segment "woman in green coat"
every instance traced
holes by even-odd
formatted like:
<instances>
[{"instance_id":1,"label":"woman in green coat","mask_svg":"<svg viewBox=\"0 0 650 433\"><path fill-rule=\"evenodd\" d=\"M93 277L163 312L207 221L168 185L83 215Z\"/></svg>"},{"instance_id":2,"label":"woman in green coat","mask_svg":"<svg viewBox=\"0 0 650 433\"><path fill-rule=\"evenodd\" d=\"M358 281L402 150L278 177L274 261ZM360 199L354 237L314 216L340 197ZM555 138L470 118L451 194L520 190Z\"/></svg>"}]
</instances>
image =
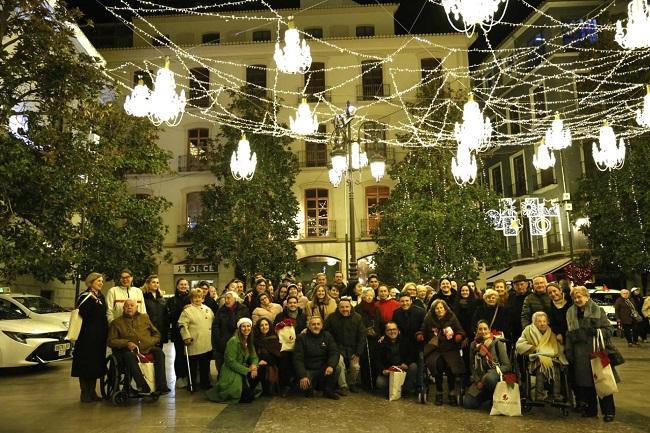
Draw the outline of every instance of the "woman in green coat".
<instances>
[{"instance_id":1,"label":"woman in green coat","mask_svg":"<svg viewBox=\"0 0 650 433\"><path fill-rule=\"evenodd\" d=\"M234 335L227 341L224 357L224 362L219 373L219 378L216 385L205 394L210 401L229 403L250 403L263 392L260 382L257 369L258 359L254 347L252 331L252 321L248 318L241 318L237 323L237 329Z\"/></svg>"}]
</instances>

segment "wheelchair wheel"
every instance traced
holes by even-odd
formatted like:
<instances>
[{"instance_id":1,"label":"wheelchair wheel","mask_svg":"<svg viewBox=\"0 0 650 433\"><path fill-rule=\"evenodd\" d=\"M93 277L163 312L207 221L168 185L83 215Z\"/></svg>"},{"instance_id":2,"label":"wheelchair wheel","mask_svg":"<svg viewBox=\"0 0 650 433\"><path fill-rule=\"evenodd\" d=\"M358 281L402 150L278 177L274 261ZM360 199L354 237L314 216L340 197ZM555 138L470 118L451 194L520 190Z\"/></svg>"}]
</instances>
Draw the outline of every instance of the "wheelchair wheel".
<instances>
[{"instance_id":1,"label":"wheelchair wheel","mask_svg":"<svg viewBox=\"0 0 650 433\"><path fill-rule=\"evenodd\" d=\"M118 391L113 394L112 399L112 400L115 405L122 406L127 404L128 398L126 391Z\"/></svg>"},{"instance_id":2,"label":"wheelchair wheel","mask_svg":"<svg viewBox=\"0 0 650 433\"><path fill-rule=\"evenodd\" d=\"M113 394L118 387L119 378L119 374L117 362L115 358L111 355L106 358L106 371L105 375L100 378L100 391L102 398L108 400L112 398Z\"/></svg>"},{"instance_id":3,"label":"wheelchair wheel","mask_svg":"<svg viewBox=\"0 0 650 433\"><path fill-rule=\"evenodd\" d=\"M532 409L532 404L526 401L522 401L521 403L522 413L530 413Z\"/></svg>"}]
</instances>

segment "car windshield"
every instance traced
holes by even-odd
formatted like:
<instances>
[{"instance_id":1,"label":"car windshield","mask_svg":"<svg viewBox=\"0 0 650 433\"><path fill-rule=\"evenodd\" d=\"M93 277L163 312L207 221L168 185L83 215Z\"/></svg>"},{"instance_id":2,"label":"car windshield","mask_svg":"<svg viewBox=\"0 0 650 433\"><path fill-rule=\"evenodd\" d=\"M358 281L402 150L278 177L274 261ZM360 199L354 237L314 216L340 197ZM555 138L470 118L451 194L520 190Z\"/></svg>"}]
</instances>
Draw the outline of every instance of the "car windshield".
<instances>
[{"instance_id":1,"label":"car windshield","mask_svg":"<svg viewBox=\"0 0 650 433\"><path fill-rule=\"evenodd\" d=\"M589 297L597 304L601 306L609 306L613 305L616 300L620 295L619 293L594 293Z\"/></svg>"},{"instance_id":2,"label":"car windshield","mask_svg":"<svg viewBox=\"0 0 650 433\"><path fill-rule=\"evenodd\" d=\"M43 297L38 296L34 296L24 297L15 296L12 298L21 303L31 311L38 314L56 313L61 312L66 312L63 308L58 305L53 303L47 299Z\"/></svg>"},{"instance_id":3,"label":"car windshield","mask_svg":"<svg viewBox=\"0 0 650 433\"><path fill-rule=\"evenodd\" d=\"M26 319L27 315L16 306L11 304L7 302L0 302L0 320L7 320Z\"/></svg>"}]
</instances>

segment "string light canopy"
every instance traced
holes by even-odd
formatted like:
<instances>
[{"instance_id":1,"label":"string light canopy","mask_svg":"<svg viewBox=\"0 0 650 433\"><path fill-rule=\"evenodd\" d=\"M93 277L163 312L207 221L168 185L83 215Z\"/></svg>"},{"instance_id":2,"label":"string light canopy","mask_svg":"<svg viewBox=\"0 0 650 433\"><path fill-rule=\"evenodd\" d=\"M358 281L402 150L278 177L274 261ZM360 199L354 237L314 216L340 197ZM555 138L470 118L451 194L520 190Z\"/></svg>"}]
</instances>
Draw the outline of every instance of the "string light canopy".
<instances>
[{"instance_id":1,"label":"string light canopy","mask_svg":"<svg viewBox=\"0 0 650 433\"><path fill-rule=\"evenodd\" d=\"M551 125L552 126L547 129L545 139L545 145L550 150L562 150L568 148L571 144L571 134L569 129L564 127L564 125L559 113L557 111Z\"/></svg>"},{"instance_id":2,"label":"string light canopy","mask_svg":"<svg viewBox=\"0 0 650 433\"><path fill-rule=\"evenodd\" d=\"M458 32L465 32L469 38L473 34L476 26L481 26L487 33L493 25L500 23L507 7L508 0L442 0L441 3L448 17L450 23ZM504 4L503 11L500 17L495 19L496 14L502 2ZM462 27L457 26L455 22L462 22Z\"/></svg>"},{"instance_id":3,"label":"string light canopy","mask_svg":"<svg viewBox=\"0 0 650 433\"><path fill-rule=\"evenodd\" d=\"M230 165L232 175L237 180L243 180L250 181L253 177L255 172L257 161L256 153L251 153L250 144L243 133L238 145L238 149L232 153Z\"/></svg>"},{"instance_id":4,"label":"string light canopy","mask_svg":"<svg viewBox=\"0 0 650 433\"><path fill-rule=\"evenodd\" d=\"M628 20L626 30L624 30L621 21L617 21L616 26L615 41L619 43L623 48L630 49L637 49L650 47L650 6L647 0L631 0L627 7L628 15Z\"/></svg>"},{"instance_id":5,"label":"string light canopy","mask_svg":"<svg viewBox=\"0 0 650 433\"><path fill-rule=\"evenodd\" d=\"M461 144L465 146L471 151L479 152L487 150L490 146L490 140L492 132L492 128L491 123L488 117L483 118L478 103L475 101L472 93L470 93L463 109L463 121L461 125L456 121L454 132L454 136L460 148Z\"/></svg>"},{"instance_id":6,"label":"string light canopy","mask_svg":"<svg viewBox=\"0 0 650 433\"><path fill-rule=\"evenodd\" d=\"M154 84L154 88L149 97L149 112L148 117L154 125L158 126L164 123L170 126L177 126L182 119L186 104L185 90L181 90L180 94L176 94L176 85L173 72L169 68L170 63L168 57L166 57L164 68L160 68L157 72Z\"/></svg>"},{"instance_id":7,"label":"string light canopy","mask_svg":"<svg viewBox=\"0 0 650 433\"><path fill-rule=\"evenodd\" d=\"M312 60L310 48L305 39L300 40L300 35L294 24L292 16L288 16L288 28L284 34L284 40L285 44L284 51L280 46L280 42L276 42L275 48L274 59L279 70L282 72L290 74L304 73L309 70Z\"/></svg>"},{"instance_id":8,"label":"string light canopy","mask_svg":"<svg viewBox=\"0 0 650 433\"><path fill-rule=\"evenodd\" d=\"M556 162L553 152L543 140L542 140L539 145L536 152L533 156L533 165L536 169L541 170L545 170L554 166Z\"/></svg>"},{"instance_id":9,"label":"string light canopy","mask_svg":"<svg viewBox=\"0 0 650 433\"><path fill-rule=\"evenodd\" d=\"M622 137L617 148L615 133L606 120L601 128L600 127L599 137L600 149L594 141L592 151L594 160L599 170L604 171L609 170L609 171L622 168L625 160L626 147Z\"/></svg>"},{"instance_id":10,"label":"string light canopy","mask_svg":"<svg viewBox=\"0 0 650 433\"><path fill-rule=\"evenodd\" d=\"M650 85L646 85L646 94L643 100L643 105L641 109L637 110L636 120L639 125L646 128L650 128Z\"/></svg>"},{"instance_id":11,"label":"string light canopy","mask_svg":"<svg viewBox=\"0 0 650 433\"><path fill-rule=\"evenodd\" d=\"M291 115L290 118L290 129L296 134L305 136L313 134L317 132L319 124L316 114L312 114L311 110L307 102L306 98L302 98L302 101L297 108L295 120Z\"/></svg>"},{"instance_id":12,"label":"string light canopy","mask_svg":"<svg viewBox=\"0 0 650 433\"><path fill-rule=\"evenodd\" d=\"M141 76L138 76L138 83L133 89L131 94L126 96L125 101L123 106L126 113L135 117L148 117L150 110L150 99L151 93L149 89L145 84Z\"/></svg>"},{"instance_id":13,"label":"string light canopy","mask_svg":"<svg viewBox=\"0 0 650 433\"><path fill-rule=\"evenodd\" d=\"M459 143L456 156L452 158L451 170L455 181L458 185L462 186L466 184L472 184L475 182L477 175L477 165L476 158L471 152L467 145Z\"/></svg>"}]
</instances>

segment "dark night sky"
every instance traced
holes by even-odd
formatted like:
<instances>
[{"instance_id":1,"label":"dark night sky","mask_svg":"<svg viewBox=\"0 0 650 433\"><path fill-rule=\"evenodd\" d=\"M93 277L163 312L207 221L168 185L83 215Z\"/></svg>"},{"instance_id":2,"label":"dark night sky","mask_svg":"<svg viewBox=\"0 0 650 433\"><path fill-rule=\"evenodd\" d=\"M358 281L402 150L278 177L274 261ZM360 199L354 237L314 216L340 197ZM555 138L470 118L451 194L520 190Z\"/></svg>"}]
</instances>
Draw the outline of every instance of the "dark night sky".
<instances>
[{"instance_id":1,"label":"dark night sky","mask_svg":"<svg viewBox=\"0 0 650 433\"><path fill-rule=\"evenodd\" d=\"M434 4L427 0L405 0L401 1L371 0L356 0L359 4L396 3L400 5L395 17L395 33L400 34L414 33L419 34L454 32L445 15L442 6ZM108 22L116 20L102 5L115 6L122 4L120 0L67 0L68 5L80 8L86 17L80 21L81 25L89 18L96 22ZM504 21L518 23L531 13L532 9L524 5L518 0L510 0ZM490 43L495 46L512 30L512 26L497 25L489 32ZM157 4L173 5L177 7L187 7L198 4L212 4L219 3L219 0L213 0L209 2L194 0L155 0ZM272 0L268 3L274 8L299 8L300 0ZM238 10L257 10L267 8L259 2L253 2L238 8ZM472 48L483 48L487 46L482 34ZM528 0L532 5L539 5L543 0ZM480 56L469 54L473 64ZM130 0L129 4L136 5L140 3L136 0Z\"/></svg>"}]
</instances>

